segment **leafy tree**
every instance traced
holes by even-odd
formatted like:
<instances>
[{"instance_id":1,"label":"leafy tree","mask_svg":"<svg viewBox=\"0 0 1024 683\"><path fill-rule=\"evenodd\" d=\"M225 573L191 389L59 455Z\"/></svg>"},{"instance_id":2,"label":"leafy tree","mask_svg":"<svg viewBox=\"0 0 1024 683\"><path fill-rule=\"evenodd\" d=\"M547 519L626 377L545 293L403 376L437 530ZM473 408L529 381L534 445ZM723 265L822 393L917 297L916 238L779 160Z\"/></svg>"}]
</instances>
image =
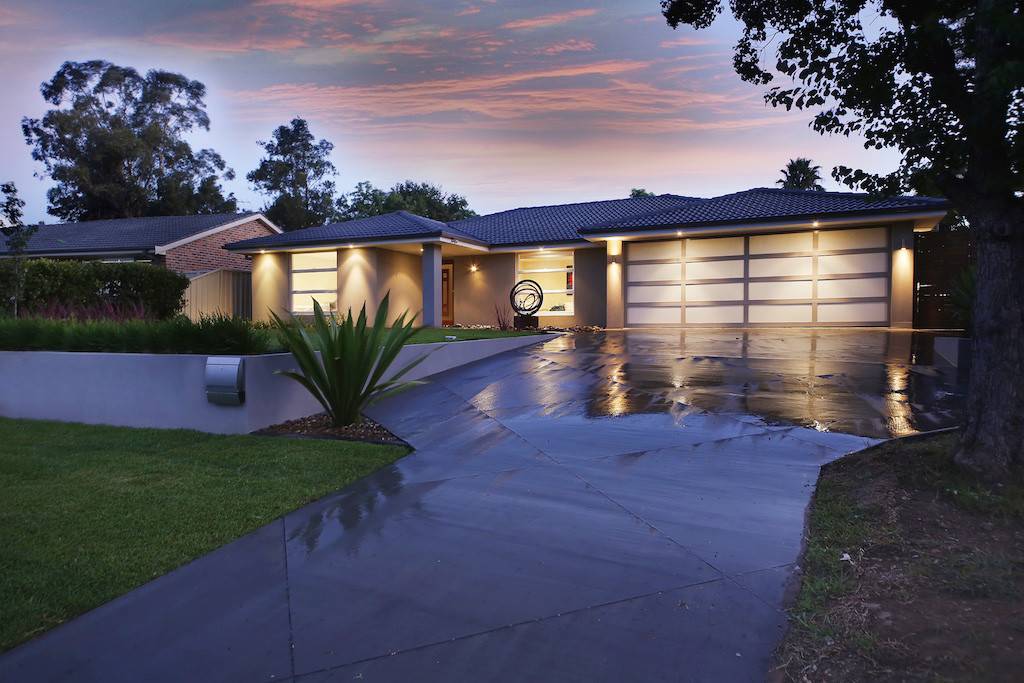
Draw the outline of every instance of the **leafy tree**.
<instances>
[{"instance_id":1,"label":"leafy tree","mask_svg":"<svg viewBox=\"0 0 1024 683\"><path fill-rule=\"evenodd\" d=\"M823 191L824 189L819 182L821 178L819 165L812 165L812 159L799 157L795 159L790 159L785 168L780 170L782 177L777 182L783 189L810 190Z\"/></svg>"},{"instance_id":2,"label":"leafy tree","mask_svg":"<svg viewBox=\"0 0 1024 683\"><path fill-rule=\"evenodd\" d=\"M734 68L743 80L768 87L765 98L771 105L816 110L810 126L822 134L862 135L868 148L896 148L903 156L898 170L880 175L841 166L832 171L835 179L879 195L907 191L914 176L926 168L937 186L972 227L976 234L977 288L973 316L973 355L965 429L955 459L959 464L993 481L1024 475L1024 420L1020 419L1024 387L1024 190L1024 17L1018 0L915 2L905 0L734 0L730 7L745 29L735 49ZM720 0L661 0L663 13L672 28L684 24L706 29L723 9ZM761 62L766 50L776 51L775 71ZM788 79L781 85L770 85L779 75Z\"/></svg>"},{"instance_id":3,"label":"leafy tree","mask_svg":"<svg viewBox=\"0 0 1024 683\"><path fill-rule=\"evenodd\" d=\"M629 198L634 198L651 197L655 196L655 194L646 190L645 188L632 188L630 192Z\"/></svg>"},{"instance_id":4,"label":"leafy tree","mask_svg":"<svg viewBox=\"0 0 1024 683\"><path fill-rule=\"evenodd\" d=\"M23 221L23 208L25 204L18 196L14 182L0 184L0 232L5 238L5 249L12 255L13 269L11 300L13 315L18 317L18 307L22 297L25 277L24 268L24 254L32 235L38 230L38 225L25 225Z\"/></svg>"},{"instance_id":5,"label":"leafy tree","mask_svg":"<svg viewBox=\"0 0 1024 683\"><path fill-rule=\"evenodd\" d=\"M247 175L247 179L254 184L257 190L273 197L264 211L268 218L283 229L290 230L326 224L333 216L335 185L329 178L336 175L337 170L329 158L335 145L325 139L316 141L304 119L294 118L288 126L280 126L273 132L271 140L258 142L268 155L261 160L259 166Z\"/></svg>"},{"instance_id":6,"label":"leafy tree","mask_svg":"<svg viewBox=\"0 0 1024 683\"><path fill-rule=\"evenodd\" d=\"M98 60L85 62L65 62L50 81L40 86L44 100L55 106L38 119L22 118L22 131L35 159L45 165L45 174L56 183L48 192L48 212L69 221L159 215L234 212L237 204L232 194L225 196L218 181L234 177L219 154L207 148L195 152L183 137L195 129L210 129L204 102L205 86L182 75L153 69L143 76L133 69Z\"/></svg>"},{"instance_id":7,"label":"leafy tree","mask_svg":"<svg viewBox=\"0 0 1024 683\"><path fill-rule=\"evenodd\" d=\"M353 192L340 198L337 204L339 220L348 220L404 210L422 216L443 222L449 222L477 215L468 208L468 201L462 196L454 193L445 194L441 188L426 182L419 183L407 180L393 186L388 192L375 188L367 181L359 183Z\"/></svg>"}]
</instances>

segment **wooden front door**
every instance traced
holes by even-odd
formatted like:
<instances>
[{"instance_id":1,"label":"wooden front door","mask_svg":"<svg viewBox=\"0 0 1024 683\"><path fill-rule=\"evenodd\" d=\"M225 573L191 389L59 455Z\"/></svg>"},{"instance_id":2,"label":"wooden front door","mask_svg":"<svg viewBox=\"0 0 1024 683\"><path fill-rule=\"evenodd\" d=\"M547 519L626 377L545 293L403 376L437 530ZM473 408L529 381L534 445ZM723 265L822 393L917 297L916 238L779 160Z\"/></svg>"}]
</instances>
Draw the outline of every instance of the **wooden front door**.
<instances>
[{"instance_id":1,"label":"wooden front door","mask_svg":"<svg viewBox=\"0 0 1024 683\"><path fill-rule=\"evenodd\" d=\"M454 319L453 268L453 263L443 263L441 276L442 316L442 325L454 325Z\"/></svg>"}]
</instances>

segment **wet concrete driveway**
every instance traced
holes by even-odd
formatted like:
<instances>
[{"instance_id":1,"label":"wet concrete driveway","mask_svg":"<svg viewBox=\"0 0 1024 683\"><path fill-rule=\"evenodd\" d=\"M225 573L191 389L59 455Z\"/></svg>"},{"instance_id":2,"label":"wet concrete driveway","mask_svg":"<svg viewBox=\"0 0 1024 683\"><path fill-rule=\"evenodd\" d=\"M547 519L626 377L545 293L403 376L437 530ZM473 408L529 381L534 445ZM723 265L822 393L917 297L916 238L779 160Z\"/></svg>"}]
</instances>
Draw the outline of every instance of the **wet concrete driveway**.
<instances>
[{"instance_id":1,"label":"wet concrete driveway","mask_svg":"<svg viewBox=\"0 0 1024 683\"><path fill-rule=\"evenodd\" d=\"M897 331L640 332L569 336L452 371L374 408L371 415L417 447L413 455L46 635L0 658L2 680L454 681L761 680L785 625L784 592L799 554L804 513L821 465L885 437L954 424L960 396L954 376L931 365L929 337Z\"/></svg>"}]
</instances>

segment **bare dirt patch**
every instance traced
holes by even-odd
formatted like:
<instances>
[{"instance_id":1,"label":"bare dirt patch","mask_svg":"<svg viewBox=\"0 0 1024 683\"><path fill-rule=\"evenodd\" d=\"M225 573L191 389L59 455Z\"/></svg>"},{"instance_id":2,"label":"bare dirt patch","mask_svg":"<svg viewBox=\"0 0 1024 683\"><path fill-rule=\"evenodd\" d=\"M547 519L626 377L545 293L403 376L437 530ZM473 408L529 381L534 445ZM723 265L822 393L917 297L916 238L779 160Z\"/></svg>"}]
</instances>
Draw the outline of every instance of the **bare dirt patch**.
<instances>
[{"instance_id":1,"label":"bare dirt patch","mask_svg":"<svg viewBox=\"0 0 1024 683\"><path fill-rule=\"evenodd\" d=\"M792 615L792 628L777 653L773 680L836 680L906 681L925 680L1019 680L1024 667L1024 488L1016 484L988 489L958 471L950 460L958 436L947 434L921 439L890 442L843 459L824 468L810 513L802 583Z\"/></svg>"}]
</instances>

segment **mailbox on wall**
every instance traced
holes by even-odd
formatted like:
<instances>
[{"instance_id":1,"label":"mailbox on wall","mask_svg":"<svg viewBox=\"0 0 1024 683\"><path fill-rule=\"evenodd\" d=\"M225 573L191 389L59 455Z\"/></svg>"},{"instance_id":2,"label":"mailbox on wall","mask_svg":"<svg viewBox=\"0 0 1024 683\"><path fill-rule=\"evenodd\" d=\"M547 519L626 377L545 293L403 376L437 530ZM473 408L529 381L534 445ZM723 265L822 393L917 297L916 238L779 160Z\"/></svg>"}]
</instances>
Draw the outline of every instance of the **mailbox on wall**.
<instances>
[{"instance_id":1,"label":"mailbox on wall","mask_svg":"<svg viewBox=\"0 0 1024 683\"><path fill-rule=\"evenodd\" d=\"M213 404L235 406L243 404L245 398L244 375L244 359L240 357L211 357L207 358L205 373L205 383L207 400Z\"/></svg>"}]
</instances>

